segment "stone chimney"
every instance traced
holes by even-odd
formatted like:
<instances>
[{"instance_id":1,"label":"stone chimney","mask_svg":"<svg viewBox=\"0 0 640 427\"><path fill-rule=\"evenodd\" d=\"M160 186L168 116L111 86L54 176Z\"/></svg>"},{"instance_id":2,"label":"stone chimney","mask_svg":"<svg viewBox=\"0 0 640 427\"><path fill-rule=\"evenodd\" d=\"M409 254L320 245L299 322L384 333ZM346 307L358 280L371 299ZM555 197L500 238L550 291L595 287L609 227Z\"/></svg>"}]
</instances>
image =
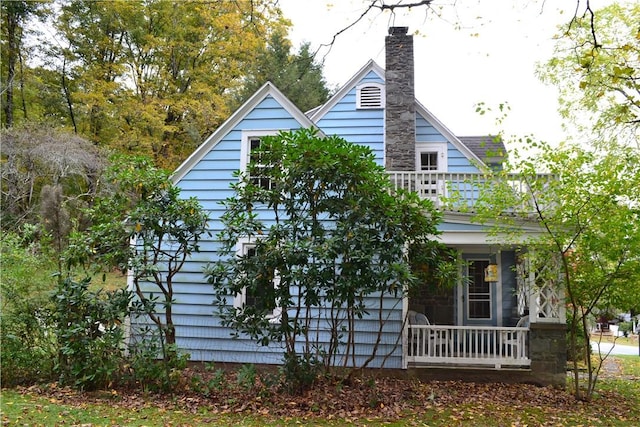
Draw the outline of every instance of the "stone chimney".
<instances>
[{"instance_id":1,"label":"stone chimney","mask_svg":"<svg viewBox=\"0 0 640 427\"><path fill-rule=\"evenodd\" d=\"M386 59L385 82L385 166L387 170L404 171L415 171L415 102L413 36L407 34L408 27L391 27L385 41Z\"/></svg>"}]
</instances>

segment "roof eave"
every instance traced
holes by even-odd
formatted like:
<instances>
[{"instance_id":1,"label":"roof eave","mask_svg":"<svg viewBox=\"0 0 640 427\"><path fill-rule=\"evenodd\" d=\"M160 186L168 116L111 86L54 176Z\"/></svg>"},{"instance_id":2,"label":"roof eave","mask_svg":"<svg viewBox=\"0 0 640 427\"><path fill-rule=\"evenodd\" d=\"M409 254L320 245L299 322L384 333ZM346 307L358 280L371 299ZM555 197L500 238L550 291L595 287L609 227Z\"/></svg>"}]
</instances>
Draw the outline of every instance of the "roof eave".
<instances>
[{"instance_id":1,"label":"roof eave","mask_svg":"<svg viewBox=\"0 0 640 427\"><path fill-rule=\"evenodd\" d=\"M366 64L347 81L326 103L310 111L310 117L313 122L316 123L328 112L351 90L368 74L372 71L379 75L384 80L385 76L385 72L383 68L378 65L374 60L369 60Z\"/></svg>"},{"instance_id":2,"label":"roof eave","mask_svg":"<svg viewBox=\"0 0 640 427\"><path fill-rule=\"evenodd\" d=\"M203 142L172 174L171 179L174 184L178 182L228 133L247 115L261 102L269 95L276 99L292 116L303 127L315 127L315 124L286 97L277 87L270 82L266 82L263 86L258 89L255 93L208 137Z\"/></svg>"}]
</instances>

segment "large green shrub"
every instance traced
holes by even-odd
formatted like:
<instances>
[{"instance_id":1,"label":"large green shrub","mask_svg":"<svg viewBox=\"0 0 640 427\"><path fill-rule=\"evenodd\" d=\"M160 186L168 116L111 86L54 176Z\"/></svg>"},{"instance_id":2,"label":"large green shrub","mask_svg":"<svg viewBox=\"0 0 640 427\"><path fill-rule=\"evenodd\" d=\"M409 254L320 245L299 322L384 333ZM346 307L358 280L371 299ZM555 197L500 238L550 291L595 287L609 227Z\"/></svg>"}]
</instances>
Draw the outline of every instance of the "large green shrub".
<instances>
[{"instance_id":1,"label":"large green shrub","mask_svg":"<svg viewBox=\"0 0 640 427\"><path fill-rule=\"evenodd\" d=\"M3 387L19 384L28 384L50 380L53 374L53 363L56 354L55 343L48 320L50 309L49 294L55 286L55 280L51 275L55 270L55 262L40 250L30 239L33 230L28 229L20 235L8 232L3 234L0 240L0 264L1 268L0 293L1 302L0 319L0 338L1 356L0 371Z\"/></svg>"},{"instance_id":2,"label":"large green shrub","mask_svg":"<svg viewBox=\"0 0 640 427\"><path fill-rule=\"evenodd\" d=\"M290 391L300 392L312 386L317 373L332 366L363 368L377 360L381 362L397 343L388 341L391 320L382 302L395 300L399 305L404 294L417 280L406 256L406 248L411 243L427 248L421 261L433 268L434 275L443 279L457 271L450 266L441 244L435 240L441 216L430 201L422 199L415 193L396 191L370 148L348 142L337 137L323 137L311 128L261 138L259 147L252 151L246 171L239 173L239 182L231 186L235 194L223 202L226 211L221 218L223 228L218 237L222 244L221 257L205 271L214 288L222 324L262 345L281 342L284 349L284 372ZM358 360L357 323L366 315L371 322L372 349L364 360ZM238 254L239 241L243 252Z\"/></svg>"},{"instance_id":3,"label":"large green shrub","mask_svg":"<svg viewBox=\"0 0 640 427\"><path fill-rule=\"evenodd\" d=\"M53 298L55 304L52 318L56 326L55 332L59 348L56 370L60 377L60 382L84 389L93 389L110 385L113 381L117 380L124 357L124 320L127 314L131 293L125 289L107 292L89 290L90 277L76 282L73 278L67 278L61 281Z\"/></svg>"}]
</instances>

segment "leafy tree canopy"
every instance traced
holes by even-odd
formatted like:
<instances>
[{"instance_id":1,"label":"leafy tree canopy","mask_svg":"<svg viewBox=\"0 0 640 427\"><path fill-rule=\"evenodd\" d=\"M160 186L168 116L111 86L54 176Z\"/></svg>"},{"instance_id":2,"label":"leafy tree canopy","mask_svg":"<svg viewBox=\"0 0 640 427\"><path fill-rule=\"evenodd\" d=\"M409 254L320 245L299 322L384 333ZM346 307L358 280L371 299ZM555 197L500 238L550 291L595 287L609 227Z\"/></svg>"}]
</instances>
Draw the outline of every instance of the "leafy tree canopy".
<instances>
[{"instance_id":1,"label":"leafy tree canopy","mask_svg":"<svg viewBox=\"0 0 640 427\"><path fill-rule=\"evenodd\" d=\"M239 101L243 101L269 80L284 93L301 111L307 111L324 103L329 98L329 91L323 78L321 65L317 63L308 43L301 46L296 54L291 53L292 48L291 44L286 38L284 32L274 32L265 49L257 56L253 65L255 67L246 80Z\"/></svg>"},{"instance_id":2,"label":"leafy tree canopy","mask_svg":"<svg viewBox=\"0 0 640 427\"><path fill-rule=\"evenodd\" d=\"M490 180L490 188L483 192L482 203L478 204L477 221L496 223L494 231L510 235L514 244L522 244L530 248L527 257L536 270L550 272L544 279L549 283L561 283L567 295L572 354L584 354L589 365L589 380L585 397L590 398L595 382L591 371L589 339L584 342L585 348L578 348L578 336L588 336L590 330L588 321L595 309L612 307L622 311L637 310L640 306L640 193L640 149L613 143L595 149L574 145L555 147L536 143L539 153L536 157L514 158ZM540 226L538 233L525 234L517 226L524 222ZM576 360L575 371L576 394L580 396L578 368Z\"/></svg>"},{"instance_id":3,"label":"leafy tree canopy","mask_svg":"<svg viewBox=\"0 0 640 427\"><path fill-rule=\"evenodd\" d=\"M597 134L603 134L605 140L614 137L637 145L640 125L640 29L637 24L640 20L640 6L637 2L615 3L600 10L594 16L588 15L575 18L568 28L562 28L553 58L540 71L543 79L556 85L560 91L561 113L589 135L590 140Z\"/></svg>"},{"instance_id":4,"label":"leafy tree canopy","mask_svg":"<svg viewBox=\"0 0 640 427\"><path fill-rule=\"evenodd\" d=\"M11 27L3 25L2 56L13 60L1 63L3 83L10 82L3 100L3 125L8 127L23 121L47 121L65 127L103 147L108 147L121 153L151 156L157 166L173 169L225 120L237 103L237 96L269 79L287 89L303 110L324 102L327 94L321 70L305 46L295 56L289 53L291 46L286 36L290 22L284 19L276 2L266 0L206 2L199 1L57 0L53 2L2 2L3 20L13 18ZM29 38L23 37L27 32L40 25L35 19L48 17L47 33L33 32ZM41 10L51 13L46 15L37 12Z\"/></svg>"}]
</instances>

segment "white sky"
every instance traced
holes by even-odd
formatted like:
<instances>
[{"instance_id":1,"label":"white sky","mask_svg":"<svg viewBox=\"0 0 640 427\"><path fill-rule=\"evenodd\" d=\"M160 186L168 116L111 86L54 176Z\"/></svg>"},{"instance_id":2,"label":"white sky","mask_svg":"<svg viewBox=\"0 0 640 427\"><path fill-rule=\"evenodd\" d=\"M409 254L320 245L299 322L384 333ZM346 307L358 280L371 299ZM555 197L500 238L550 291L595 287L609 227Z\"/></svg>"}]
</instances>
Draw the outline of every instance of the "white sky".
<instances>
[{"instance_id":1,"label":"white sky","mask_svg":"<svg viewBox=\"0 0 640 427\"><path fill-rule=\"evenodd\" d=\"M374 12L364 21L339 36L325 60L324 75L331 87L341 86L371 58L384 68L384 39L389 26L409 26L409 33L414 33L414 46L417 99L453 132L462 136L491 134L503 129L507 137L512 135L523 136L534 134L538 138L554 143L564 138L557 109L557 96L555 88L542 84L535 75L535 64L551 57L554 44L552 39L558 25L569 20L576 5L575 1L561 0L482 1L478 0L434 0L434 4L444 5L442 19L420 7L396 16L394 21L389 13ZM330 42L334 34L355 20L364 10L365 0L279 0L285 16L294 23L290 38L297 48L303 41L310 42L313 49ZM496 125L497 114L478 115L475 111L475 104L483 102L494 110L502 103L508 103L511 109L505 123Z\"/></svg>"}]
</instances>

